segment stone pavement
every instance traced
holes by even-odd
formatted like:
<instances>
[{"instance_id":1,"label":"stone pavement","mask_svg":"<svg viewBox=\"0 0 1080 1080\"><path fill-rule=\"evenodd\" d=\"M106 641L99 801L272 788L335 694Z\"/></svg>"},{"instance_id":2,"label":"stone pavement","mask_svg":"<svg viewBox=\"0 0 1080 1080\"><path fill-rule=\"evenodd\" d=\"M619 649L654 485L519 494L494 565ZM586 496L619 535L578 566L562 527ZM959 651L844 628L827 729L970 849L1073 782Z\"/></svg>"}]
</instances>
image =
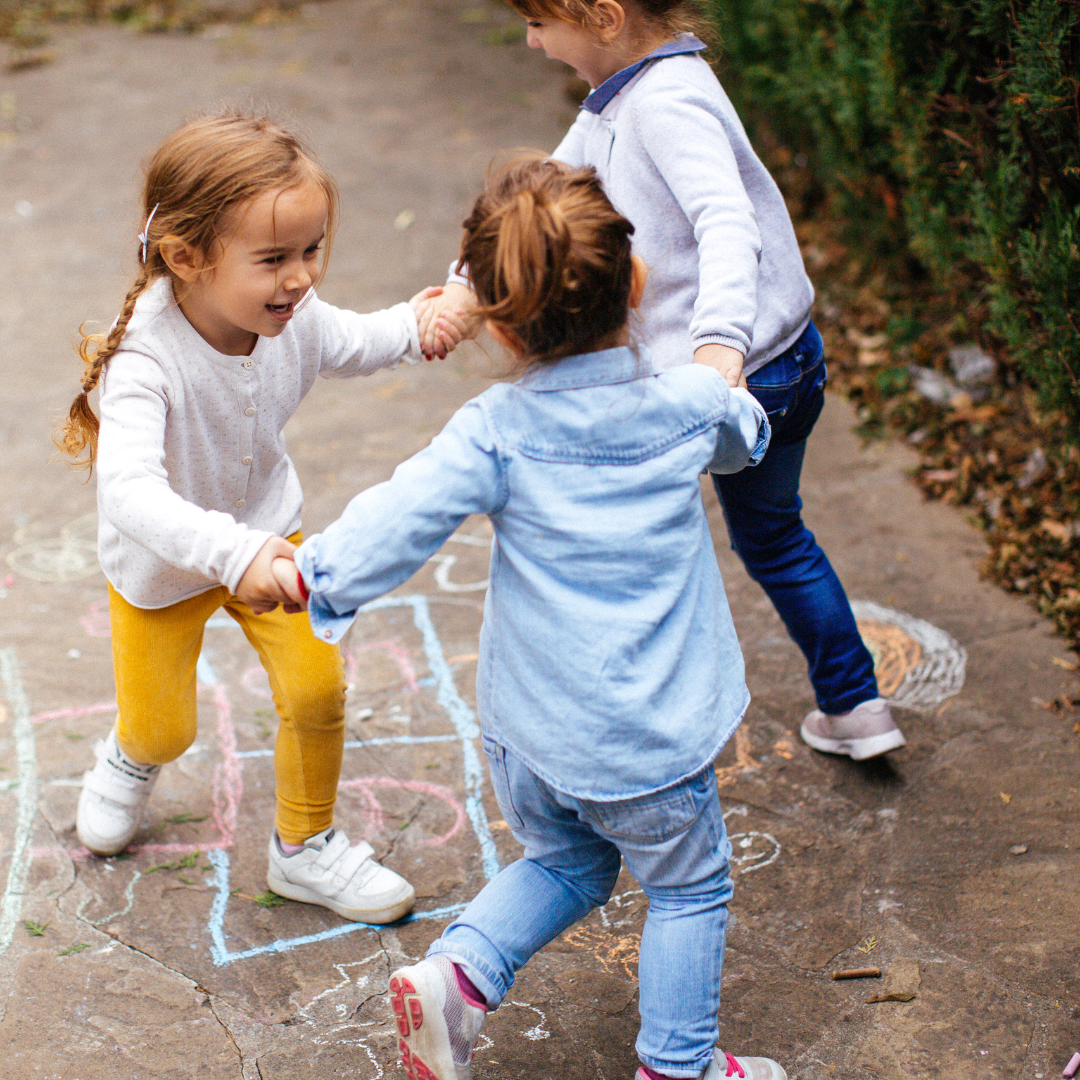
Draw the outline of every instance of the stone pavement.
<instances>
[{"instance_id":1,"label":"stone pavement","mask_svg":"<svg viewBox=\"0 0 1080 1080\"><path fill-rule=\"evenodd\" d=\"M339 824L419 886L414 920L376 931L296 903L260 907L272 810L273 706L257 659L227 619L210 623L200 668L200 737L189 753L167 769L130 855L103 861L81 851L72 828L80 778L113 714L105 582L94 561L94 491L50 459L49 424L78 388L71 343L81 320L111 321L134 265L139 161L182 118L222 102L267 103L304 126L342 186L345 213L322 296L368 311L439 280L456 247L458 224L494 151L523 144L552 148L573 115L562 72L504 32L515 23L488 0L334 0L284 22L181 36L137 36L113 27L69 28L58 35L54 64L0 78L0 217L3 468L0 472L0 696L0 1075L6 1080L399 1077L384 991L390 967L419 955L449 917L516 853L478 755L472 689L490 527L471 519L428 568L358 620L346 646L351 685ZM712 493L706 499L755 697L743 727L716 766L738 870L721 1010L722 1045L778 1058L793 1077L992 1080L1056 1076L1080 1041L1075 974L1080 743L1071 719L1043 708L1069 681L1063 642L1028 607L978 580L981 538L950 508L926 504L904 475L912 460L898 445L859 445L846 404L832 398L810 444L804 490L807 515L847 585L910 744L887 761L860 765L811 753L797 738L798 721L813 704L802 661L767 602L730 553ZM473 1070L477 1078L629 1079L635 1064L636 954L646 904L625 874L612 900L537 956L489 1024ZM485 384L492 360L475 346L447 361L316 388L287 431L307 496L306 530L326 525L355 491L383 479ZM835 968L880 966L888 980L832 982ZM907 1001L866 999L898 988Z\"/></svg>"}]
</instances>

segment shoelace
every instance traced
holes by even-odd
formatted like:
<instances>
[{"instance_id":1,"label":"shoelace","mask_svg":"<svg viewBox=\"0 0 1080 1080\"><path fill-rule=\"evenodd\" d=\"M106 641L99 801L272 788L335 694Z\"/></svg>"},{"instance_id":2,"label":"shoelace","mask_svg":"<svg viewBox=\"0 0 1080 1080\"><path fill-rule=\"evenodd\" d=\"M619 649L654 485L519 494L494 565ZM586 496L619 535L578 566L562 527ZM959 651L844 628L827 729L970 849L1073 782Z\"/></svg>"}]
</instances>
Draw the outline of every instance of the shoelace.
<instances>
[{"instance_id":1,"label":"shoelace","mask_svg":"<svg viewBox=\"0 0 1080 1080\"><path fill-rule=\"evenodd\" d=\"M725 1076L730 1077L736 1075L741 1078L745 1078L745 1073L735 1057L729 1053L725 1052L725 1056L728 1066Z\"/></svg>"}]
</instances>

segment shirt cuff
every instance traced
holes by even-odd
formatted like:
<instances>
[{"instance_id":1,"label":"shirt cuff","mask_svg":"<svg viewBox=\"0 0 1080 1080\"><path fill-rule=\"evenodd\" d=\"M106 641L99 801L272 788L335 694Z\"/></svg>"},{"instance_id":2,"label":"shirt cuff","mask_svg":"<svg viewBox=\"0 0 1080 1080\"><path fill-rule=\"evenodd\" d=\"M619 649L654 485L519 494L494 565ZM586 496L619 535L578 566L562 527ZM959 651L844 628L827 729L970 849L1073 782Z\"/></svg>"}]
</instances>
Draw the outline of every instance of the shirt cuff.
<instances>
[{"instance_id":1,"label":"shirt cuff","mask_svg":"<svg viewBox=\"0 0 1080 1080\"><path fill-rule=\"evenodd\" d=\"M456 270L458 260L454 260L449 266L446 284L459 284L471 289L471 285L468 277L461 274Z\"/></svg>"},{"instance_id":2,"label":"shirt cuff","mask_svg":"<svg viewBox=\"0 0 1080 1080\"><path fill-rule=\"evenodd\" d=\"M747 461L747 466L754 466L760 463L768 448L771 436L771 428L766 414L762 406L748 389L742 386L729 389L729 393L745 398L751 404L758 421L758 429L756 443Z\"/></svg>"},{"instance_id":3,"label":"shirt cuff","mask_svg":"<svg viewBox=\"0 0 1080 1080\"><path fill-rule=\"evenodd\" d=\"M746 342L741 339L721 334L705 334L693 339L691 347L695 350L703 345L716 344L734 348L745 356L748 355L748 347Z\"/></svg>"},{"instance_id":4,"label":"shirt cuff","mask_svg":"<svg viewBox=\"0 0 1080 1080\"><path fill-rule=\"evenodd\" d=\"M348 630L357 615L355 610L344 615L338 615L319 594L315 585L316 573L311 542L317 538L318 533L304 542L296 551L295 558L298 576L307 597L307 610L312 632L319 640L332 644L339 642Z\"/></svg>"}]
</instances>

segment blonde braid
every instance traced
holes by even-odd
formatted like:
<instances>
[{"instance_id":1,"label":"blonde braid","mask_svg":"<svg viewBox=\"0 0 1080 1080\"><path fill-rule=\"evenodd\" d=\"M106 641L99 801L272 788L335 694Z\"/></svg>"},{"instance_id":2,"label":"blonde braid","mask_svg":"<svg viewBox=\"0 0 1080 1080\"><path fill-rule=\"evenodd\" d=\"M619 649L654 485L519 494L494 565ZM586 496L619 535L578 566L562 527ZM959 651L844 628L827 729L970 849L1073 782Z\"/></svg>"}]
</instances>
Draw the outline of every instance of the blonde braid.
<instances>
[{"instance_id":1,"label":"blonde braid","mask_svg":"<svg viewBox=\"0 0 1080 1080\"><path fill-rule=\"evenodd\" d=\"M68 416L54 435L54 443L65 454L72 458L71 467L77 470L88 470L92 475L100 423L89 402L89 395L98 385L110 358L119 349L139 296L145 291L151 280L150 272L144 265L127 294L116 322L107 335L83 335L77 351L85 366L82 382L82 392L72 403ZM78 456L85 450L89 450L85 459Z\"/></svg>"}]
</instances>

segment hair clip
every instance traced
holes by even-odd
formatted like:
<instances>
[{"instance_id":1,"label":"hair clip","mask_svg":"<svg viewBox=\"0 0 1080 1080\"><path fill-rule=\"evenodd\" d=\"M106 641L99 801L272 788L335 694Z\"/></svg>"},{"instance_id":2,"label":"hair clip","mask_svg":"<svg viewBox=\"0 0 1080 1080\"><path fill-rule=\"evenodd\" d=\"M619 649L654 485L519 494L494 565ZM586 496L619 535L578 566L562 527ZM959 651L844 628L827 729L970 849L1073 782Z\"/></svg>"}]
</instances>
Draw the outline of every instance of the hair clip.
<instances>
[{"instance_id":1,"label":"hair clip","mask_svg":"<svg viewBox=\"0 0 1080 1080\"><path fill-rule=\"evenodd\" d=\"M147 249L150 225L161 203L157 203L149 215L143 231L139 233L137 238L141 244L141 262L145 265L147 257Z\"/></svg>"}]
</instances>

